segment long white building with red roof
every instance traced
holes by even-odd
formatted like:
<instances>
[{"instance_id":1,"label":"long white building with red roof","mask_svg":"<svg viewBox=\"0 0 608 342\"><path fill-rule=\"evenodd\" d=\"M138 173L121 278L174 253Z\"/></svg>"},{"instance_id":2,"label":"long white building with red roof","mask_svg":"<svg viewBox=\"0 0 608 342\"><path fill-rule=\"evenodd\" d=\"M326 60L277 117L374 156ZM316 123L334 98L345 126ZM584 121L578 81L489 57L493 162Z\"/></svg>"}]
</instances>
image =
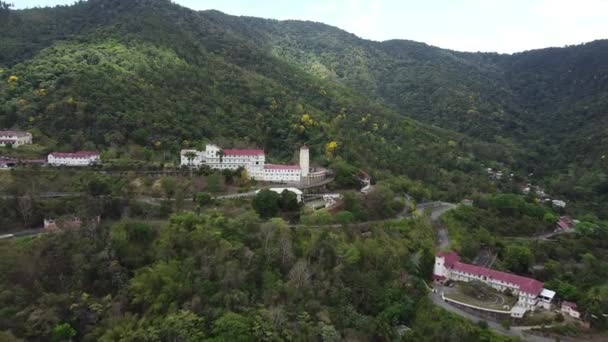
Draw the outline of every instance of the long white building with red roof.
<instances>
[{"instance_id":1,"label":"long white building with red roof","mask_svg":"<svg viewBox=\"0 0 608 342\"><path fill-rule=\"evenodd\" d=\"M458 253L453 252L441 252L436 255L433 276L434 280L442 283L448 280L465 282L474 281L479 281L501 292L510 290L513 295L518 296L518 301L516 306L524 310L534 310L538 307L549 309L555 292L543 288L544 283L534 279L505 272L498 271L461 262Z\"/></svg>"},{"instance_id":2,"label":"long white building with red roof","mask_svg":"<svg viewBox=\"0 0 608 342\"><path fill-rule=\"evenodd\" d=\"M98 152L88 151L80 151L76 152L69 153L57 152L53 152L49 154L47 158L48 164L56 166L88 166L93 165L100 162L100 155Z\"/></svg>"},{"instance_id":3,"label":"long white building with red roof","mask_svg":"<svg viewBox=\"0 0 608 342\"><path fill-rule=\"evenodd\" d=\"M264 150L258 149L224 149L212 144L207 144L204 151L192 149L187 149L181 150L180 161L182 166L195 167L207 166L213 169L225 170L223 169L236 170L242 167L248 172L250 178L261 181L284 183L295 183L299 182L308 174L309 168L309 154L308 147L304 146L300 149L300 163L297 165L266 164Z\"/></svg>"}]
</instances>

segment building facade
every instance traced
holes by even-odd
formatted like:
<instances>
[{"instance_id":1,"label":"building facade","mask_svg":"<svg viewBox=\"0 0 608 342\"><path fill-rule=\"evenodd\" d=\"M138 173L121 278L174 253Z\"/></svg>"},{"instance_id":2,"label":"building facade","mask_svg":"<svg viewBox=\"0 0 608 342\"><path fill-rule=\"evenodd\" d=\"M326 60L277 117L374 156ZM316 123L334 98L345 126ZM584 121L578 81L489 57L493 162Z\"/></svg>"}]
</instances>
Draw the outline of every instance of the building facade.
<instances>
[{"instance_id":1,"label":"building facade","mask_svg":"<svg viewBox=\"0 0 608 342\"><path fill-rule=\"evenodd\" d=\"M494 270L460 262L460 256L455 252L441 252L436 255L433 273L433 277L435 281L442 283L448 280L466 282L475 281L479 281L491 287L500 292L510 291L513 295L518 297L517 307L516 312L531 310L532 312L538 307L549 309L555 292L543 288L544 284L537 280L509 273Z\"/></svg>"},{"instance_id":2,"label":"building facade","mask_svg":"<svg viewBox=\"0 0 608 342\"><path fill-rule=\"evenodd\" d=\"M180 152L180 162L182 166L193 167L197 167L208 166L209 168L221 170L236 170L240 168L244 168L251 179L261 181L281 183L298 183L308 176L309 168L309 151L307 146L303 146L300 150L300 161L298 165L288 165L266 164L265 153L262 149L222 149L216 145L207 144L204 151L200 151L192 149L185 149Z\"/></svg>"},{"instance_id":3,"label":"building facade","mask_svg":"<svg viewBox=\"0 0 608 342\"><path fill-rule=\"evenodd\" d=\"M54 152L48 155L48 164L55 166L88 166L93 165L101 161L99 152L83 151L78 152L70 153L66 153Z\"/></svg>"},{"instance_id":4,"label":"building facade","mask_svg":"<svg viewBox=\"0 0 608 342\"><path fill-rule=\"evenodd\" d=\"M28 144L32 144L32 134L27 132L19 131L0 131L0 146L4 147L9 145L15 147L17 147Z\"/></svg>"}]
</instances>

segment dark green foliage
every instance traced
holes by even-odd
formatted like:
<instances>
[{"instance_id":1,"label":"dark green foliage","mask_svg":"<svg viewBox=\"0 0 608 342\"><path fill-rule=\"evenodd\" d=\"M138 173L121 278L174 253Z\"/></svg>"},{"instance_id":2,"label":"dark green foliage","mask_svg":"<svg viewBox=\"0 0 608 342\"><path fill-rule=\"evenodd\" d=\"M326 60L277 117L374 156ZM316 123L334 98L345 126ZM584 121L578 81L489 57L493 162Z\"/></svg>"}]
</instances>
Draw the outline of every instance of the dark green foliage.
<instances>
[{"instance_id":1,"label":"dark green foliage","mask_svg":"<svg viewBox=\"0 0 608 342\"><path fill-rule=\"evenodd\" d=\"M212 203L213 201L213 199L211 195L207 193L203 192L202 192L195 194L195 200L196 204L200 207L204 207Z\"/></svg>"},{"instance_id":2,"label":"dark green foliage","mask_svg":"<svg viewBox=\"0 0 608 342\"><path fill-rule=\"evenodd\" d=\"M283 211L292 211L290 212L296 211L299 209L299 205L297 197L297 195L293 192L286 190L284 190L280 195L280 209Z\"/></svg>"},{"instance_id":3,"label":"dark green foliage","mask_svg":"<svg viewBox=\"0 0 608 342\"><path fill-rule=\"evenodd\" d=\"M279 213L281 201L281 196L275 192L267 189L265 189L258 192L255 196L253 200L253 207L256 212L263 218L269 218L275 216Z\"/></svg>"},{"instance_id":4,"label":"dark green foliage","mask_svg":"<svg viewBox=\"0 0 608 342\"><path fill-rule=\"evenodd\" d=\"M434 237L426 221L403 221L386 225L376 224L365 237L356 229L290 228L278 217L261 224L251 212L232 218L215 211L203 216L188 212L175 215L159 229L133 220L118 222L109 229L102 227L93 234L85 230L45 235L37 239L0 241L0 331L10 330L18 338L50 340L55 336L61 339L76 338L88 341L142 340L191 341L287 340L296 336L309 340L333 340L355 335L365 339L396 339L396 328L405 324L429 339L442 340L442 331L464 325L468 340L476 340L480 333L474 325L458 320L443 311L441 329L433 330L437 316L427 322L419 321L419 317L427 317L426 292L417 273L409 273L408 261L417 251L432 248Z\"/></svg>"}]
</instances>

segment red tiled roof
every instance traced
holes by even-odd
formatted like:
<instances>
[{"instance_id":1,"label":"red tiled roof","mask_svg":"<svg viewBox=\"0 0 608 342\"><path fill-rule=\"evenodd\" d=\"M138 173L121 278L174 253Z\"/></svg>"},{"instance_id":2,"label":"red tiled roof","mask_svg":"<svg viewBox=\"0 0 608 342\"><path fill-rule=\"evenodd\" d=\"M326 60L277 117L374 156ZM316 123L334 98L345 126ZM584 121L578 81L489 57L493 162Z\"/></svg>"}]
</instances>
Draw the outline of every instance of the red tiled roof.
<instances>
[{"instance_id":1,"label":"red tiled roof","mask_svg":"<svg viewBox=\"0 0 608 342\"><path fill-rule=\"evenodd\" d=\"M56 158L87 158L95 156L99 156L99 152L87 151L80 151L76 152L70 153L52 152L49 156L52 156Z\"/></svg>"},{"instance_id":2,"label":"red tiled roof","mask_svg":"<svg viewBox=\"0 0 608 342\"><path fill-rule=\"evenodd\" d=\"M564 229L562 230L567 230L573 227L574 226L574 222L568 216L565 216L561 217L557 224L558 224L559 228Z\"/></svg>"},{"instance_id":3,"label":"red tiled roof","mask_svg":"<svg viewBox=\"0 0 608 342\"><path fill-rule=\"evenodd\" d=\"M299 165L287 165L269 164L265 164L264 167L264 169L280 170L299 170L301 169Z\"/></svg>"},{"instance_id":4,"label":"red tiled roof","mask_svg":"<svg viewBox=\"0 0 608 342\"><path fill-rule=\"evenodd\" d=\"M576 310L577 308L577 304L572 302L564 301L562 302L562 306L570 307L572 309Z\"/></svg>"},{"instance_id":5,"label":"red tiled roof","mask_svg":"<svg viewBox=\"0 0 608 342\"><path fill-rule=\"evenodd\" d=\"M247 156L264 155L264 151L260 149L224 149L223 151L225 156Z\"/></svg>"},{"instance_id":6,"label":"red tiled roof","mask_svg":"<svg viewBox=\"0 0 608 342\"><path fill-rule=\"evenodd\" d=\"M440 252L435 255L439 257L444 257L444 265L449 268L461 272L489 278L512 284L518 286L520 291L531 294L538 295L543 288L543 283L534 279L494 270L481 267L460 262L460 257L456 252L453 251L449 252Z\"/></svg>"},{"instance_id":7,"label":"red tiled roof","mask_svg":"<svg viewBox=\"0 0 608 342\"><path fill-rule=\"evenodd\" d=\"M537 280L509 273L498 271L464 263L456 262L452 268L457 271L485 277L516 285L518 286L520 291L531 294L538 295L543 288L543 283Z\"/></svg>"},{"instance_id":8,"label":"red tiled roof","mask_svg":"<svg viewBox=\"0 0 608 342\"><path fill-rule=\"evenodd\" d=\"M28 135L29 134L28 132L20 131L0 131L0 136L12 136L23 137Z\"/></svg>"},{"instance_id":9,"label":"red tiled roof","mask_svg":"<svg viewBox=\"0 0 608 342\"><path fill-rule=\"evenodd\" d=\"M459 261L460 259L459 255L456 252L452 251L450 252L441 252L437 253L437 256L442 257L444 257L444 265L447 267L451 268L454 264L455 263Z\"/></svg>"}]
</instances>

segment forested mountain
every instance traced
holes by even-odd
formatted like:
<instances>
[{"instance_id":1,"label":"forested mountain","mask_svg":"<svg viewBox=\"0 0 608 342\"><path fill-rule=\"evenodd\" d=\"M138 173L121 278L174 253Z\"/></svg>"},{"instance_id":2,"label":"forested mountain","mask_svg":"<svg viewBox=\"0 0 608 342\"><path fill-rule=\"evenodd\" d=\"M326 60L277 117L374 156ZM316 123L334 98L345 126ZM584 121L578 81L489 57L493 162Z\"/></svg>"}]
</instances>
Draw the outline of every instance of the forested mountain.
<instances>
[{"instance_id":1,"label":"forested mountain","mask_svg":"<svg viewBox=\"0 0 608 342\"><path fill-rule=\"evenodd\" d=\"M578 302L586 317L601 317L608 308L608 289L605 285L606 248L608 184L606 173L607 121L602 117L608 105L608 41L507 55L455 52L403 39L375 43L322 23L235 17L215 11L193 11L164 0L88 0L70 6L13 10L0 1L0 129L23 129L34 133L34 145L2 148L2 154L33 159L52 151L102 150L103 164L81 170L21 165L0 175L0 234L36 226L49 217L82 223L81 228L36 236L0 240L0 340L107 341L512 341L492 332L485 321L474 324L431 304L427 291L438 243L435 231L441 220L411 212L417 201L473 199L474 207L463 206L442 217L453 249L472 261L481 251L495 253L496 269L537 276L564 299ZM211 141L225 147L264 147L269 162L295 162L295 151L304 143L310 147L313 164L329 167L335 174L329 189L344 195L336 211L302 208L294 194L262 191L253 198L221 195L253 192L258 186L245 173L204 169L164 173L162 167L174 171L180 148L199 147ZM568 200L567 212L582 220L575 232L549 240L532 237L552 229L564 211L519 192L527 180L543 186L552 196ZM375 189L366 195L358 193L360 170L371 173ZM505 172L503 180L490 180L487 167ZM606 329L607 320L594 319L593 329ZM263 194L274 200L267 211Z\"/></svg>"},{"instance_id":2,"label":"forested mountain","mask_svg":"<svg viewBox=\"0 0 608 342\"><path fill-rule=\"evenodd\" d=\"M510 164L518 171L537 174L555 194L598 203L605 195L605 175L606 125L601 116L606 107L608 74L608 41L597 41L586 45L538 50L510 55L456 52L402 39L382 42L368 41L334 27L315 22L283 21L231 16L215 11L195 12L161 0L120 1L94 0L70 6L2 12L0 65L4 65L2 77L18 76L18 81L2 82L0 116L3 127L39 128L61 146L79 147L87 141L99 146L118 146L131 141L141 145L176 149L185 140L226 138L229 144L257 145L269 149L279 160L292 157L284 142L293 147L306 141L321 151L328 140L339 140L347 160L360 155L359 162L399 171L406 166L408 175L431 173L410 160L420 157L436 159L438 164L464 156ZM382 153L368 152L370 147L406 154L403 162L386 163ZM431 128L404 118L410 118L466 134L461 136ZM459 143L460 154L445 148L449 139ZM308 128L301 120L306 113L313 119ZM483 146L472 141L481 140L495 144ZM366 143L348 146L354 140ZM432 154L425 151L436 146Z\"/></svg>"},{"instance_id":3,"label":"forested mountain","mask_svg":"<svg viewBox=\"0 0 608 342\"><path fill-rule=\"evenodd\" d=\"M233 19L217 12L195 12L165 1L128 1L93 0L66 7L5 12L0 41L6 48L0 57L4 67L0 89L0 125L6 127L35 128L40 141L59 149L106 148L119 151L132 143L150 149L175 152L181 147L205 141L215 141L224 145L259 146L269 151L272 159L290 160L296 147L304 143L311 145L315 158L324 160L325 146L333 140L338 144L337 156L369 171L402 174L437 185L441 193L450 193L454 200L489 185L478 178L482 171L481 163L512 164L515 151L470 139L463 135L419 123L376 100L362 95L365 89L355 89L336 79L321 78L280 55L225 22Z\"/></svg>"}]
</instances>

